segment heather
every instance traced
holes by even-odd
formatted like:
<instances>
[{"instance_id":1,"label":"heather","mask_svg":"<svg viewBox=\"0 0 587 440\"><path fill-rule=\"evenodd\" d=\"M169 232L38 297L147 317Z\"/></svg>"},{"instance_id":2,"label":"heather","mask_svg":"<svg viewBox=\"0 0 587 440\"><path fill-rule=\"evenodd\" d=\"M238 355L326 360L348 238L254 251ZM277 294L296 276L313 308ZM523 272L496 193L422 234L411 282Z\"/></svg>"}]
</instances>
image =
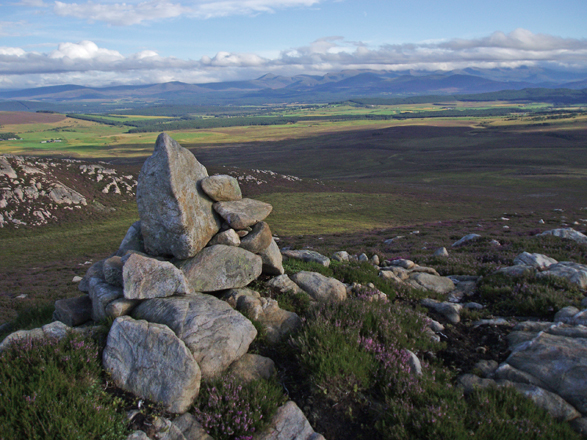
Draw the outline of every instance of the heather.
<instances>
[{"instance_id":1,"label":"heather","mask_svg":"<svg viewBox=\"0 0 587 440\"><path fill-rule=\"evenodd\" d=\"M2 429L0 436L3 440L22 439L44 439L56 438L68 440L89 439L121 439L127 431L124 415L120 411L120 401L106 393L98 345L90 339L79 336L71 336L59 341L53 338L41 339L26 339L16 342L0 354L0 425Z\"/></svg>"}]
</instances>

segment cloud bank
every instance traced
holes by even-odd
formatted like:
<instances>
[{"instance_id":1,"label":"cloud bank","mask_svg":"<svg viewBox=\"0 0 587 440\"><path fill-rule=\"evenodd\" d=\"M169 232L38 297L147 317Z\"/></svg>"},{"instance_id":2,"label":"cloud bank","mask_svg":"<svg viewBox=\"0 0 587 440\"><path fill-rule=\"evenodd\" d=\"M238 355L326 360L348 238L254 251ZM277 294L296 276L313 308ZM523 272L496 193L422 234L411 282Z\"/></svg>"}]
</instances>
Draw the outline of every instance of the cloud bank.
<instances>
[{"instance_id":1,"label":"cloud bank","mask_svg":"<svg viewBox=\"0 0 587 440\"><path fill-rule=\"evenodd\" d=\"M325 37L302 47L285 49L276 57L268 58L252 53L236 53L222 52L196 60L165 57L150 49L125 56L117 51L99 47L90 41L60 43L55 50L48 52L30 52L18 47L0 47L0 87L20 87L68 83L102 85L127 83L140 84L175 80L196 83L254 78L269 72L286 75L303 73L318 74L347 69L402 70L451 70L469 67L492 68L497 67L542 66L587 70L587 40L562 38L543 34L536 34L524 29L518 29L508 34L497 32L479 39L454 39L444 41L370 47L360 42L348 42L342 37ZM268 0L244 1L261 8L273 4L296 3L292 1L272 2Z\"/></svg>"},{"instance_id":2,"label":"cloud bank","mask_svg":"<svg viewBox=\"0 0 587 440\"><path fill-rule=\"evenodd\" d=\"M148 21L184 16L203 19L236 15L248 15L262 13L272 13L279 9L298 7L306 7L318 4L322 0L213 0L187 1L151 0L142 2L106 3L89 1L82 3L55 1L53 12L59 16L68 17L73 17L90 22L103 22L116 26L129 26ZM38 6L47 6L41 2ZM38 0L26 0L29 2Z\"/></svg>"}]
</instances>

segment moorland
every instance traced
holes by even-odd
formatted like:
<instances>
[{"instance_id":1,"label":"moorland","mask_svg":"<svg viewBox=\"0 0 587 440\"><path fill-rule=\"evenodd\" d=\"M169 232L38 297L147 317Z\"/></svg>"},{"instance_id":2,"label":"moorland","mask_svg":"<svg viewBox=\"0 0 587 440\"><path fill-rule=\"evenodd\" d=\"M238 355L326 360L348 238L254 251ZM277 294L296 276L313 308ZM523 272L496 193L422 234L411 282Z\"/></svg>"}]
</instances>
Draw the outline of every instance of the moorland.
<instances>
[{"instance_id":1,"label":"moorland","mask_svg":"<svg viewBox=\"0 0 587 440\"><path fill-rule=\"evenodd\" d=\"M541 231L567 225L585 232L587 183L587 111L584 103L562 103L547 99L505 99L500 94L489 100L451 99L443 97L398 100L362 99L326 104L274 104L263 106L153 106L100 113L0 112L0 132L18 136L17 140L0 140L0 154L8 154L79 159L92 163L105 162L135 175L152 151L156 136L163 130L188 149L213 173L240 174L243 193L274 205L268 222L283 247L315 249L327 255L340 250L378 256L382 260L403 257L434 268L444 275L490 276L494 269L511 263L519 251L542 252L555 258L587 263L587 246L533 237ZM393 402L372 370L375 361L355 347L344 346L349 361L344 368L355 373L350 390L341 384L347 376L330 367L340 358L329 358L321 364L308 347L336 313L358 323L363 313L380 322L396 319L371 308L355 305L312 315L305 302L291 302L287 305L311 323L298 337L298 345L269 346L261 339L253 349L276 360L281 383L306 414L314 427L328 438L496 438L516 438L508 426L525 433L521 438L572 438L575 434L550 419L510 391L475 394L467 408L452 391L440 388L427 375L424 393ZM34 328L51 320L54 300L79 295L71 279L86 272L86 263L101 260L117 248L129 225L139 218L134 199L129 198L99 200L116 210L100 212L80 210L40 228L10 226L0 229L0 300L4 335L21 328ZM459 325L448 326L440 347L418 337L420 316L406 312L400 323L415 342L406 343L393 327L383 329L380 336L404 343L424 354L429 365L438 365L438 378L453 384L457 374L471 371L480 359L503 361L509 353L503 328L471 329L472 321L499 316L551 319L560 307L579 301L582 293L568 286L550 285L532 278L516 281L511 289L529 289L531 301L512 301L505 293L507 287L493 289L488 283L475 299L487 305L483 312L469 312ZM344 278L346 282L374 283L401 307L417 310L422 294L383 283L371 266L357 265L348 270L335 265L329 272L313 265L286 263L287 274L309 269ZM455 250L446 261L433 256L432 252L472 232L483 233L484 239L471 248ZM137 402L109 386L92 398L116 399L114 415L135 407ZM449 402L437 408L445 427L429 427L426 399ZM157 416L170 416L154 406L136 427L145 428ZM405 405L414 405L422 418L404 415ZM300 179L269 178L261 169ZM395 408L400 418L387 417L382 405ZM499 425L497 429L477 422L493 418ZM328 332L329 342L340 348L338 337ZM499 251L491 246L490 238L502 243ZM558 300L555 293L566 289L568 295ZM111 431L112 438L122 435L123 428ZM453 425L449 418L464 420L464 425ZM512 408L518 408L524 416L514 417ZM101 378L99 369L91 373Z\"/></svg>"}]
</instances>

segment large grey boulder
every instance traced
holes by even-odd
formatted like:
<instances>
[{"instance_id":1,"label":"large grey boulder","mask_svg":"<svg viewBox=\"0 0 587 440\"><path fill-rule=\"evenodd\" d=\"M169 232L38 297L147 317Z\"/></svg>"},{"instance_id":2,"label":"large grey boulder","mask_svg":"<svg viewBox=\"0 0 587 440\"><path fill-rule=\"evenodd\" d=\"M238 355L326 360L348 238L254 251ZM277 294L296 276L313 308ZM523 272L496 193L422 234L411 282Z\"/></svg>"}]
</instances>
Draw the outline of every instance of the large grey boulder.
<instances>
[{"instance_id":1,"label":"large grey boulder","mask_svg":"<svg viewBox=\"0 0 587 440\"><path fill-rule=\"evenodd\" d=\"M454 282L450 278L433 275L421 272L415 272L410 274L408 281L409 284L416 288L428 290L441 294L445 294L455 289Z\"/></svg>"},{"instance_id":2,"label":"large grey boulder","mask_svg":"<svg viewBox=\"0 0 587 440\"><path fill-rule=\"evenodd\" d=\"M533 339L524 344L518 345L514 352L505 360L509 365L539 380L545 386L547 390L558 394L583 414L587 414L587 339L583 337L571 337L552 334L545 332L540 333Z\"/></svg>"},{"instance_id":3,"label":"large grey boulder","mask_svg":"<svg viewBox=\"0 0 587 440\"><path fill-rule=\"evenodd\" d=\"M204 191L213 201L234 201L242 199L242 193L240 187L236 178L228 175L215 175L202 179L201 185Z\"/></svg>"},{"instance_id":4,"label":"large grey boulder","mask_svg":"<svg viewBox=\"0 0 587 440\"><path fill-rule=\"evenodd\" d=\"M213 205L216 212L234 229L244 229L264 220L272 212L272 205L256 200L245 198L241 200L222 202L217 202Z\"/></svg>"},{"instance_id":5,"label":"large grey boulder","mask_svg":"<svg viewBox=\"0 0 587 440\"><path fill-rule=\"evenodd\" d=\"M220 223L213 210L212 201L202 190L199 181L208 176L205 167L199 163L192 153L182 147L163 132L157 139L153 155L145 161L138 178L137 191L137 202L141 224L141 230L146 251L152 255L171 255L180 259L190 258L197 254L220 229Z\"/></svg>"},{"instance_id":6,"label":"large grey boulder","mask_svg":"<svg viewBox=\"0 0 587 440\"><path fill-rule=\"evenodd\" d=\"M545 270L537 275L540 277L550 276L564 278L577 285L582 289L587 289L587 265L571 262L559 262L551 265Z\"/></svg>"},{"instance_id":7,"label":"large grey boulder","mask_svg":"<svg viewBox=\"0 0 587 440\"><path fill-rule=\"evenodd\" d=\"M268 428L262 432L254 436L252 440L319 440L325 438L319 434L315 433L302 411L299 408L293 401L289 401L279 408L272 419Z\"/></svg>"},{"instance_id":8,"label":"large grey boulder","mask_svg":"<svg viewBox=\"0 0 587 440\"><path fill-rule=\"evenodd\" d=\"M297 259L306 262L311 262L319 264L329 268L330 263L330 259L327 257L315 251L307 250L288 250L282 252L282 255L288 258Z\"/></svg>"},{"instance_id":9,"label":"large grey boulder","mask_svg":"<svg viewBox=\"0 0 587 440\"><path fill-rule=\"evenodd\" d=\"M542 254L524 252L517 256L514 260L514 265L523 265L530 266L539 270L543 270L554 264L558 263L558 261Z\"/></svg>"},{"instance_id":10,"label":"large grey boulder","mask_svg":"<svg viewBox=\"0 0 587 440\"><path fill-rule=\"evenodd\" d=\"M215 245L204 249L196 256L188 260L178 262L177 266L184 272L189 284L194 291L201 292L211 292L228 289L244 287L259 276L262 272L262 258L241 248L222 245Z\"/></svg>"},{"instance_id":11,"label":"large grey boulder","mask_svg":"<svg viewBox=\"0 0 587 440\"><path fill-rule=\"evenodd\" d=\"M244 237L242 238L240 246L250 252L257 254L263 251L268 248L271 243L272 243L273 239L269 225L265 222L261 221L253 226L252 231Z\"/></svg>"},{"instance_id":12,"label":"large grey boulder","mask_svg":"<svg viewBox=\"0 0 587 440\"><path fill-rule=\"evenodd\" d=\"M128 251L135 251L145 253L144 245L141 230L141 222L137 221L130 226L126 234L121 243L116 255L121 257L125 255Z\"/></svg>"},{"instance_id":13,"label":"large grey boulder","mask_svg":"<svg viewBox=\"0 0 587 440\"><path fill-rule=\"evenodd\" d=\"M167 326L145 321L137 321L127 316L116 318L110 330L103 356L103 363L105 368L119 387L140 397L160 403L170 412L183 413L187 411L199 393L201 374L198 364L185 344Z\"/></svg>"},{"instance_id":14,"label":"large grey boulder","mask_svg":"<svg viewBox=\"0 0 587 440\"><path fill-rule=\"evenodd\" d=\"M209 295L196 295L198 296L175 297L148 300L143 302L134 309L132 316L136 318L167 325L187 346L193 354L201 369L203 378L210 378L221 374L229 365L247 352L250 344L257 335L257 331L251 322L240 313L232 309L227 303Z\"/></svg>"},{"instance_id":15,"label":"large grey boulder","mask_svg":"<svg viewBox=\"0 0 587 440\"><path fill-rule=\"evenodd\" d=\"M87 295L83 295L77 297L58 300L55 303L55 310L52 318L63 323L70 327L78 326L92 319L92 303L90 297Z\"/></svg>"},{"instance_id":16,"label":"large grey boulder","mask_svg":"<svg viewBox=\"0 0 587 440\"><path fill-rule=\"evenodd\" d=\"M170 263L143 256L139 254L133 254L126 260L123 269L124 298L132 300L168 297L177 294L184 295L190 292L189 286L183 272Z\"/></svg>"},{"instance_id":17,"label":"large grey boulder","mask_svg":"<svg viewBox=\"0 0 587 440\"><path fill-rule=\"evenodd\" d=\"M582 244L587 244L587 236L577 231L572 228L561 228L557 229L546 231L536 236L547 236L549 235L569 239Z\"/></svg>"},{"instance_id":18,"label":"large grey boulder","mask_svg":"<svg viewBox=\"0 0 587 440\"><path fill-rule=\"evenodd\" d=\"M545 410L554 418L560 421L569 421L580 417L581 415L575 408L558 395L548 391L535 385L520 383L506 383L504 385L511 385L519 392L534 402L539 407Z\"/></svg>"},{"instance_id":19,"label":"large grey boulder","mask_svg":"<svg viewBox=\"0 0 587 440\"><path fill-rule=\"evenodd\" d=\"M278 246L274 239L272 239L271 242L267 248L258 253L262 260L262 273L269 275L280 275L285 273L283 266L283 258Z\"/></svg>"},{"instance_id":20,"label":"large grey boulder","mask_svg":"<svg viewBox=\"0 0 587 440\"><path fill-rule=\"evenodd\" d=\"M98 278L92 278L90 281L89 296L92 302L92 320L98 322L108 317L106 310L107 306L113 301L119 298L123 297L123 289L112 285Z\"/></svg>"},{"instance_id":21,"label":"large grey boulder","mask_svg":"<svg viewBox=\"0 0 587 440\"><path fill-rule=\"evenodd\" d=\"M300 288L306 292L315 300L320 302L335 301L341 301L346 300L347 296L346 286L335 278L327 277L316 272L302 271L291 276L291 280L297 284Z\"/></svg>"}]
</instances>

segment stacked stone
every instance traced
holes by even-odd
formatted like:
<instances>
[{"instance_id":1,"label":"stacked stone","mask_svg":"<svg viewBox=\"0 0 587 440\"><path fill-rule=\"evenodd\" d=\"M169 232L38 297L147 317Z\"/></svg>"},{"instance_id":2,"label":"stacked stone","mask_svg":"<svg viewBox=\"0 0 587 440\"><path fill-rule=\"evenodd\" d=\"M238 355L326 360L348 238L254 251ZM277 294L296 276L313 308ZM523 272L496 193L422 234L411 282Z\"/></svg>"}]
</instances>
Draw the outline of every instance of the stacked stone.
<instances>
[{"instance_id":1,"label":"stacked stone","mask_svg":"<svg viewBox=\"0 0 587 440\"><path fill-rule=\"evenodd\" d=\"M282 257L268 225L264 220L272 210L272 205L243 197L237 180L227 175L208 176L207 170L191 153L164 133L157 140L153 155L145 161L138 179L137 201L140 220L130 227L117 252L113 256L92 265L78 287L89 295L57 302L55 318L73 327L91 319L96 322L115 317L103 356L104 365L120 387L138 396L161 403L171 412L180 413L187 411L198 394L201 380L218 376L245 354L258 332L248 318L237 311L237 298L247 296L244 287L263 273L274 275L283 274ZM262 298L254 292L248 304L256 319L270 321L274 341L300 324L298 316L280 309L275 301Z\"/></svg>"}]
</instances>

